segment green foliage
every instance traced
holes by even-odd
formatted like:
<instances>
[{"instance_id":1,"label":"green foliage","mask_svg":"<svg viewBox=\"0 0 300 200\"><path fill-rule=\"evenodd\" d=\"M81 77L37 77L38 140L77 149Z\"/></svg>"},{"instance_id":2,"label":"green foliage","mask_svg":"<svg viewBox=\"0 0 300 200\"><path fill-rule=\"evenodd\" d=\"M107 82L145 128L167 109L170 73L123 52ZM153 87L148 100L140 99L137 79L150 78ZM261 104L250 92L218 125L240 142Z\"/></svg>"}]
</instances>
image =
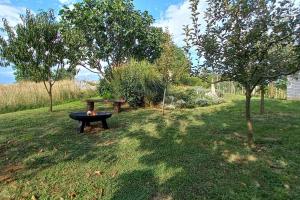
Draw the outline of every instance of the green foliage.
<instances>
[{"instance_id":1,"label":"green foliage","mask_svg":"<svg viewBox=\"0 0 300 200\"><path fill-rule=\"evenodd\" d=\"M113 77L109 83L104 79L100 81L99 91L101 96L108 98L124 98L128 102L130 106L135 107L141 107L146 105L144 104L155 104L159 103L162 99L163 91L163 84L162 79L159 73L155 69L153 65L146 61L136 61L132 60L127 64L119 68L115 69L113 73Z\"/></svg>"},{"instance_id":2,"label":"green foliage","mask_svg":"<svg viewBox=\"0 0 300 200\"><path fill-rule=\"evenodd\" d=\"M218 96L210 95L210 90L199 87L176 87L172 86L168 94L170 94L169 95L166 102L168 105L167 107L172 108L189 108L202 107L212 105L219 104L224 102L223 98L223 94L219 91L217 92Z\"/></svg>"},{"instance_id":3,"label":"green foliage","mask_svg":"<svg viewBox=\"0 0 300 200\"><path fill-rule=\"evenodd\" d=\"M113 94L113 90L112 83L107 81L108 80L102 79L100 79L98 87L98 89L100 96L106 99L112 99L114 98Z\"/></svg>"},{"instance_id":4,"label":"green foliage","mask_svg":"<svg viewBox=\"0 0 300 200\"><path fill-rule=\"evenodd\" d=\"M160 57L155 62L156 67L158 71L162 74L164 81L164 82L169 83L167 82L179 83L184 77L189 76L190 70L190 63L183 50L175 45L172 40L171 36L168 32L164 32L164 41L162 44L162 53Z\"/></svg>"},{"instance_id":5,"label":"green foliage","mask_svg":"<svg viewBox=\"0 0 300 200\"><path fill-rule=\"evenodd\" d=\"M60 68L58 74L57 72L58 76L56 78L57 81L62 80L70 80L74 79L77 73L77 72L76 68L70 68L66 69L64 68ZM15 75L15 79L17 82L26 81L31 81L31 77L27 70L20 70L17 68L15 68L14 75Z\"/></svg>"},{"instance_id":6,"label":"green foliage","mask_svg":"<svg viewBox=\"0 0 300 200\"><path fill-rule=\"evenodd\" d=\"M105 75L108 67L109 72L112 68L120 66L130 58L141 60L145 59L152 62L159 57L161 52L162 30L152 26L153 18L147 11L143 12L135 9L131 0L86 0L74 4L72 8L64 7L60 12L63 23L67 26L78 29L85 33L85 43L82 47L83 51L81 51L83 57L80 63L84 68L88 66L108 79L112 77ZM107 63L104 67L103 63Z\"/></svg>"},{"instance_id":7,"label":"green foliage","mask_svg":"<svg viewBox=\"0 0 300 200\"><path fill-rule=\"evenodd\" d=\"M210 84L209 83L204 81L199 77L192 76L188 75L185 75L181 77L178 82L180 84L188 86L199 86L205 88L209 88L210 86Z\"/></svg>"}]
</instances>

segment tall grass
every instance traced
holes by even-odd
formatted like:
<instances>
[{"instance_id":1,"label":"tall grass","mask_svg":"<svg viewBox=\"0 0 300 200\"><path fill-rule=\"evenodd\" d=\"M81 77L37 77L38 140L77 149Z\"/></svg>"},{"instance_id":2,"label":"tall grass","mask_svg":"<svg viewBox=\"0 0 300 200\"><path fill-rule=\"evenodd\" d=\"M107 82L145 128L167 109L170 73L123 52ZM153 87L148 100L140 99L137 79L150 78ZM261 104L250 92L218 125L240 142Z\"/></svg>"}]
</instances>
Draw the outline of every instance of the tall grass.
<instances>
[{"instance_id":1,"label":"tall grass","mask_svg":"<svg viewBox=\"0 0 300 200\"><path fill-rule=\"evenodd\" d=\"M0 85L0 113L4 113L9 112L32 108L44 107L49 105L49 97L43 83L26 82L23 82L10 85ZM84 98L94 96L96 95L96 87L93 86L84 82L80 82L72 80L64 80L56 82L53 88L53 99L54 105L64 102Z\"/></svg>"}]
</instances>

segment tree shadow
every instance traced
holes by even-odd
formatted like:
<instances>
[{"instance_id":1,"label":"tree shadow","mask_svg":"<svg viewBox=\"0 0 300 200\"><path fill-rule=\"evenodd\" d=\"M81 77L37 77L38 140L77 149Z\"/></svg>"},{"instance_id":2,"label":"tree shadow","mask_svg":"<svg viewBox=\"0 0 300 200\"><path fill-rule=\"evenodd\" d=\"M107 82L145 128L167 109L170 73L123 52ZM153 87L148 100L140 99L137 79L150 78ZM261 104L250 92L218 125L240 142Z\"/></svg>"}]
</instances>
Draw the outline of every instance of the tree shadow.
<instances>
[{"instance_id":1,"label":"tree shadow","mask_svg":"<svg viewBox=\"0 0 300 200\"><path fill-rule=\"evenodd\" d=\"M118 142L124 137L129 124L136 118L142 119L146 117L144 112L138 112L114 114L108 121L110 128L109 130L101 131L94 134L78 134L77 129L78 123L68 117L69 113L74 111L85 110L84 104L71 104L65 107L60 106L56 108L56 112L51 113L45 112L45 109L40 109L6 114L1 116L0 135L0 168L2 173L0 173L1 182L7 184L19 180L29 180L34 178L37 174L46 169L64 163L71 163L74 161L81 163L87 163L93 160L101 160L102 163L111 167L118 159L116 153L118 146ZM100 107L100 110L110 111L111 107Z\"/></svg>"},{"instance_id":2,"label":"tree shadow","mask_svg":"<svg viewBox=\"0 0 300 200\"><path fill-rule=\"evenodd\" d=\"M143 172L134 170L122 174L118 180L118 189L112 199L235 199L268 198L272 199L281 198L292 198L297 196L296 188L292 191L286 188L286 175L290 173L287 167L275 171L272 163L280 161L277 156L269 152L275 149L285 149L288 144L273 142L271 147L267 143L261 143L256 152L246 147L246 126L244 120L243 101L237 100L231 104L205 109L199 109L199 111L187 110L174 112L166 117L157 116L155 120L148 120L144 123L153 123L155 130L146 130L142 127L132 131L128 136L139 141L139 146L135 151L148 152L138 160L145 168ZM263 141L266 133L264 127L266 123L271 123L275 126L274 130L281 126L281 123L274 124L276 116L264 119L265 121L254 120L258 127L255 135L258 141ZM254 116L258 114L258 100L253 100ZM280 101L274 101L271 106L279 110L282 105ZM299 105L299 103L287 103L291 106ZM283 137L278 131L276 137ZM144 172L150 176L143 175ZM131 177L139 177L134 179ZM142 194L147 196L139 196Z\"/></svg>"}]
</instances>

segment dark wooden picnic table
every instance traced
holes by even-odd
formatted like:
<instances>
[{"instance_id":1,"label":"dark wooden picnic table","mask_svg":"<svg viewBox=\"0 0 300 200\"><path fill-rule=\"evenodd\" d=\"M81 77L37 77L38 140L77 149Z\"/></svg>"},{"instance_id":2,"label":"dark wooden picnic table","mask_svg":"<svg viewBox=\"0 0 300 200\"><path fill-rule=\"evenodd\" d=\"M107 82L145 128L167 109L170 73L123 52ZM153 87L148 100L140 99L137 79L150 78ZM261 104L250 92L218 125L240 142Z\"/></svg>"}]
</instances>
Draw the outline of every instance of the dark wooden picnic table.
<instances>
[{"instance_id":1,"label":"dark wooden picnic table","mask_svg":"<svg viewBox=\"0 0 300 200\"><path fill-rule=\"evenodd\" d=\"M121 112L121 108L122 104L123 104L127 101L120 99L122 100L115 100L99 99L88 99L86 100L87 106L87 110L90 111L94 111L95 103L99 102L102 103L112 103L114 108L114 111L117 113Z\"/></svg>"}]
</instances>

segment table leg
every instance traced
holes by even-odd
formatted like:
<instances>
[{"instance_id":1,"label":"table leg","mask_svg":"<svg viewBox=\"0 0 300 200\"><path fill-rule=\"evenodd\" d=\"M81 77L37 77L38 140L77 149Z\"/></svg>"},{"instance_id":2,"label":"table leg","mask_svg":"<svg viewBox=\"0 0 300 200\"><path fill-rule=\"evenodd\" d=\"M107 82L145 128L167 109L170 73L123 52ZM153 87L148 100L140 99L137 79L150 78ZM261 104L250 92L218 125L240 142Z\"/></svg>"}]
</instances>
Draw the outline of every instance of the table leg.
<instances>
[{"instance_id":1,"label":"table leg","mask_svg":"<svg viewBox=\"0 0 300 200\"><path fill-rule=\"evenodd\" d=\"M108 129L108 126L105 118L103 121L102 119L102 125L104 129Z\"/></svg>"},{"instance_id":2,"label":"table leg","mask_svg":"<svg viewBox=\"0 0 300 200\"><path fill-rule=\"evenodd\" d=\"M87 102L87 110L90 111L94 111L94 102Z\"/></svg>"},{"instance_id":3,"label":"table leg","mask_svg":"<svg viewBox=\"0 0 300 200\"><path fill-rule=\"evenodd\" d=\"M116 113L120 113L121 111L121 103L117 102L114 102L113 105L114 106L114 110Z\"/></svg>"},{"instance_id":4,"label":"table leg","mask_svg":"<svg viewBox=\"0 0 300 200\"><path fill-rule=\"evenodd\" d=\"M80 133L84 133L84 129L86 124L83 120L81 123L80 129Z\"/></svg>"}]
</instances>

